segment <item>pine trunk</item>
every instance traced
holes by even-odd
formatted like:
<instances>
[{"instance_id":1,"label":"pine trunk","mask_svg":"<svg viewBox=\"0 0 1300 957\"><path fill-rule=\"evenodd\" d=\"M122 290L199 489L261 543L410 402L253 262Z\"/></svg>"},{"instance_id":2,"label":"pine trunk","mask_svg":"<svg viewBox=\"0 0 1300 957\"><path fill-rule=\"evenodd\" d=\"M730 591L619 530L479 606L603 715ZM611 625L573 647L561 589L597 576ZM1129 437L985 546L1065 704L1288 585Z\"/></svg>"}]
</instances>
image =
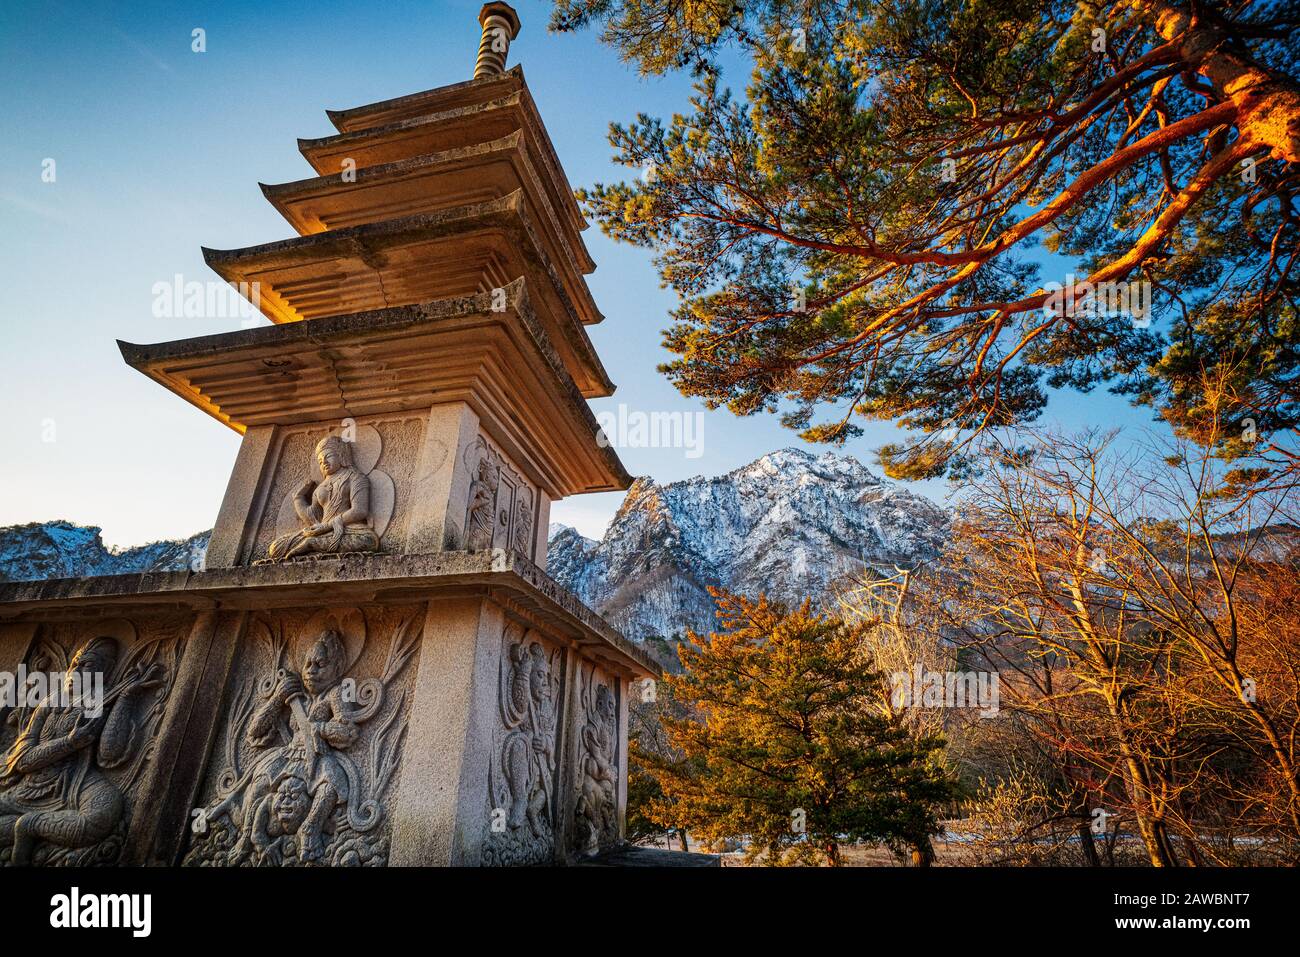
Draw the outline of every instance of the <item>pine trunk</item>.
<instances>
[{"instance_id":1,"label":"pine trunk","mask_svg":"<svg viewBox=\"0 0 1300 957\"><path fill-rule=\"evenodd\" d=\"M1300 163L1300 87L1288 77L1277 75L1254 61L1243 46L1228 30L1201 20L1179 5L1161 0L1149 0L1148 8L1154 16L1157 31L1164 40L1175 42L1180 58L1213 85L1216 90L1237 107L1236 126L1243 141L1268 149L1272 158Z\"/></svg>"}]
</instances>

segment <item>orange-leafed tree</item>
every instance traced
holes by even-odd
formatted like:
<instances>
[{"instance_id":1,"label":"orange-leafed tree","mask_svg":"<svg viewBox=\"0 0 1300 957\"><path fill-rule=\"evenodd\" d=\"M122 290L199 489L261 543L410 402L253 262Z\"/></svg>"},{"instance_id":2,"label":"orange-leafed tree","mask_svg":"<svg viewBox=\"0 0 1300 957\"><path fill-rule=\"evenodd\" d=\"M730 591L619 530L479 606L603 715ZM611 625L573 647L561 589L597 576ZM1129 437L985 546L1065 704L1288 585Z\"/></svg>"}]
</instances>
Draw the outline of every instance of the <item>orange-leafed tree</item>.
<instances>
[{"instance_id":1,"label":"orange-leafed tree","mask_svg":"<svg viewBox=\"0 0 1300 957\"><path fill-rule=\"evenodd\" d=\"M687 710L685 717L664 719L668 747L658 754L639 749L633 757L657 778L663 796L651 802L648 814L665 827L685 829L707 845L745 842L749 859L771 864L826 862L841 864L843 842L872 841L925 857L931 837L940 832L939 811L955 797L955 784L939 761L940 738L912 734L900 719L879 708L882 677L864 650L864 626L813 613L807 603L797 610L717 591L721 630L705 638L691 633L679 649L684 672L664 678L673 698Z\"/></svg>"},{"instance_id":2,"label":"orange-leafed tree","mask_svg":"<svg viewBox=\"0 0 1300 957\"><path fill-rule=\"evenodd\" d=\"M1118 811L1124 827L1140 835L1153 866L1233 862L1237 837L1263 838L1273 859L1294 861L1300 844L1300 778L1296 744L1300 721L1297 705L1297 576L1294 484L1241 498L1206 449L1185 441L1167 447L1164 460L1140 448L1118 449L1114 434L1027 435L1013 448L1002 448L973 480L973 494L956 521L929 599L944 617L943 634L962 648L963 655L1000 672L1002 707L1056 759L1056 768L1083 802L1060 810L1085 824L1093 810Z\"/></svg>"}]
</instances>

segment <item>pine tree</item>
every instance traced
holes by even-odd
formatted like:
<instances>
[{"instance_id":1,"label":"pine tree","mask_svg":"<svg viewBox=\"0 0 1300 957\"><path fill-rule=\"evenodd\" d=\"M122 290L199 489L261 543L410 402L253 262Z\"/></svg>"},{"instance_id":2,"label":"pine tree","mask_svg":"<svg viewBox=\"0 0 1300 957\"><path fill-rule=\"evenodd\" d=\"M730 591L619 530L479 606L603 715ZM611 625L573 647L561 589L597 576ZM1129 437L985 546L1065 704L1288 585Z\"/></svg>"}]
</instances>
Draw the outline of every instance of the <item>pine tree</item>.
<instances>
[{"instance_id":1,"label":"pine tree","mask_svg":"<svg viewBox=\"0 0 1300 957\"><path fill-rule=\"evenodd\" d=\"M899 478L961 473L964 449L982 430L1031 421L1047 406L1049 387L1088 390L1104 384L1158 410L1180 431L1194 436L1208 405L1228 396L1256 455L1267 449L1275 465L1300 467L1293 443L1300 418L1300 323L1296 305L1300 249L1300 82L1300 25L1295 0L745 0L556 0L553 28L603 25L603 38L647 74L688 67L700 76L688 109L666 121L644 115L610 130L617 160L639 172L635 180L583 190L586 208L609 236L654 250L661 279L682 298L664 341L677 358L663 368L680 391L743 415L784 409L784 421L808 439L840 442L861 431L854 418L888 419L914 431L915 440L879 450L887 472ZM723 88L719 62L753 67L743 98ZM1066 258L1045 270L1036 247ZM1225 439L1225 457L1250 452Z\"/></svg>"},{"instance_id":2,"label":"pine tree","mask_svg":"<svg viewBox=\"0 0 1300 957\"><path fill-rule=\"evenodd\" d=\"M812 613L808 602L793 612L762 597L757 602L715 590L722 630L706 638L691 633L679 649L684 672L664 679L672 698L688 710L684 718L663 718L669 748L659 754L636 748L633 758L657 778L663 796L649 801L648 816L665 827L686 829L705 844L746 841L748 858L772 864L824 862L842 864L841 844L862 841L883 842L899 853L927 854L931 837L941 832L938 811L955 796L955 784L940 762L941 738L914 736L881 705L881 677L863 650L864 626Z\"/></svg>"}]
</instances>

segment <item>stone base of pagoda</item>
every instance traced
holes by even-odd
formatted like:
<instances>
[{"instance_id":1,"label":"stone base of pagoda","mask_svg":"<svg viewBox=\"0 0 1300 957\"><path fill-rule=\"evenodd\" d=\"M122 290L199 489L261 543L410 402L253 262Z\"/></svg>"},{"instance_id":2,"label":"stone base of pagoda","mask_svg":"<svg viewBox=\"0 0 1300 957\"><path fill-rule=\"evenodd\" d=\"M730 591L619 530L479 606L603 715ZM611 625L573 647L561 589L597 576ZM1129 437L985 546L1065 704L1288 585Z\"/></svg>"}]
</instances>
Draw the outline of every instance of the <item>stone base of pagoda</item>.
<instances>
[{"instance_id":1,"label":"stone base of pagoda","mask_svg":"<svg viewBox=\"0 0 1300 957\"><path fill-rule=\"evenodd\" d=\"M81 710L38 695L9 710L0 739L11 772L0 786L0 861L6 864L301 865L526 865L570 862L621 844L626 796L627 696L657 669L649 659L533 565L507 550L411 555L343 555L251 567L0 584L0 670L20 678L69 670L101 675L103 695L83 698Z\"/></svg>"}]
</instances>

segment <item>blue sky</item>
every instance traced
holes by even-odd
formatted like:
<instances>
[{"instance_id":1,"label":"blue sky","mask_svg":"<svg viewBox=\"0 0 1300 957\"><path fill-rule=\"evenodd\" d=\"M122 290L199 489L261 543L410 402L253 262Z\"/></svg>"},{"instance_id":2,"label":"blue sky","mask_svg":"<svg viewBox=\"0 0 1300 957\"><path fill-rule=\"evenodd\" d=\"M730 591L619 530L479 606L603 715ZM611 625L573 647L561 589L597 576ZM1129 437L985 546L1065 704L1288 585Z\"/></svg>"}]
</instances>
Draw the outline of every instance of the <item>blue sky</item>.
<instances>
[{"instance_id":1,"label":"blue sky","mask_svg":"<svg viewBox=\"0 0 1300 957\"><path fill-rule=\"evenodd\" d=\"M479 0L424 2L75 2L8 0L0 7L0 368L1 525L58 518L102 526L110 546L186 535L212 526L237 449L239 436L124 365L114 341L155 342L238 329L238 320L153 317L153 286L180 274L187 280L211 280L199 246L230 249L294 235L256 186L312 176L294 140L333 133L324 113L469 78L477 45ZM687 77L642 80L591 34L555 35L545 32L548 3L515 0L524 24L509 61L520 63L573 185L625 176L611 161L606 127L642 112L666 116L686 105ZM660 288L647 253L608 242L593 226L585 236L598 268L588 282L607 319L590 333L619 391L592 407L690 412L704 407L678 395L654 368L667 357L659 341L673 297ZM739 419L722 410L705 414L702 456L690 459L683 450L627 449L620 452L630 472L663 481L727 472L777 447L802 444L770 416ZM1051 415L1067 427L1096 424L1144 426L1150 418L1107 393L1061 397ZM552 516L597 537L623 497L615 493L564 500ZM871 450L894 436L888 425L873 425L846 450L872 465ZM206 30L207 52L191 52L193 29ZM42 182L44 160L55 160L55 182ZM947 487L932 483L916 487L939 500ZM727 81L742 88L745 77L731 73Z\"/></svg>"}]
</instances>

